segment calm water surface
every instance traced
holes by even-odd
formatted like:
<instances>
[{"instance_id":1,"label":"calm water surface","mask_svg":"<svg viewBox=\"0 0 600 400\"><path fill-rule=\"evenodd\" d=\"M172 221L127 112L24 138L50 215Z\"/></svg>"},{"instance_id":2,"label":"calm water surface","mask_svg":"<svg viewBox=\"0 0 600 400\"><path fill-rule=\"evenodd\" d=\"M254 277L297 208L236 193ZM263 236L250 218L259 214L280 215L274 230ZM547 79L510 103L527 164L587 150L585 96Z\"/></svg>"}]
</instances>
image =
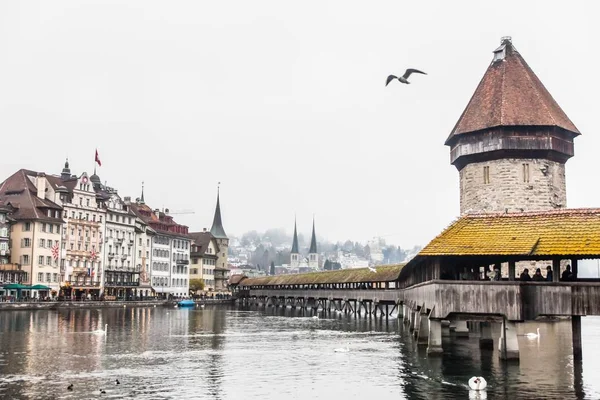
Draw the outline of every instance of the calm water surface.
<instances>
[{"instance_id":1,"label":"calm water surface","mask_svg":"<svg viewBox=\"0 0 600 400\"><path fill-rule=\"evenodd\" d=\"M541 333L539 341L520 338L521 361L517 363L500 363L495 351L479 350L477 334L473 333L469 339L444 338L444 356L427 358L424 348L417 347L405 328L394 318L387 322L340 316L313 318L298 311L269 309L261 311L213 306L202 309L138 308L56 311L0 311L0 399L79 399L102 398L163 399L467 399L471 395L466 384L472 375L483 375L488 381L487 399L600 399L600 318L582 318L584 362L574 367L572 358L570 321L521 324L520 332L533 332L539 325ZM107 334L93 333L106 325ZM336 348L346 348L349 352L334 352ZM65 390L71 382L75 386L73 391Z\"/></svg>"}]
</instances>

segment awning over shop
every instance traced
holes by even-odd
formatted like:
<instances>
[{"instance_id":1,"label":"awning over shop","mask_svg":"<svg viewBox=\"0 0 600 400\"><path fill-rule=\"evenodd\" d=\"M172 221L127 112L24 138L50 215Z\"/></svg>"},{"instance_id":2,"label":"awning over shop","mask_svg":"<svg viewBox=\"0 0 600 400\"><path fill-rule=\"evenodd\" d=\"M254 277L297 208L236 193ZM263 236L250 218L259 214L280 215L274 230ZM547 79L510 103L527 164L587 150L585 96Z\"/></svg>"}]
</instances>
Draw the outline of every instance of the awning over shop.
<instances>
[{"instance_id":1,"label":"awning over shop","mask_svg":"<svg viewBox=\"0 0 600 400\"><path fill-rule=\"evenodd\" d=\"M16 283L11 283L0 287L3 289L15 290L27 289L31 289L31 287L27 285L24 285Z\"/></svg>"},{"instance_id":2,"label":"awning over shop","mask_svg":"<svg viewBox=\"0 0 600 400\"><path fill-rule=\"evenodd\" d=\"M47 286L39 284L29 287L31 288L28 289L37 290L51 290L51 288Z\"/></svg>"}]
</instances>

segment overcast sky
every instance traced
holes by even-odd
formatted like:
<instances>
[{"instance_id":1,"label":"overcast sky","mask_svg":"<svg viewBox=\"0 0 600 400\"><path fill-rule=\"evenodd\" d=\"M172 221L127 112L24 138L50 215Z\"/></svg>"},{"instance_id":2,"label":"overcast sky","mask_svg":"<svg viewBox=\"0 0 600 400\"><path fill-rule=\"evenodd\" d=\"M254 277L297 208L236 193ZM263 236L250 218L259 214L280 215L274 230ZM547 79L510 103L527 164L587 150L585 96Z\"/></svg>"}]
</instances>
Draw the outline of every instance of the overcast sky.
<instances>
[{"instance_id":1,"label":"overcast sky","mask_svg":"<svg viewBox=\"0 0 600 400\"><path fill-rule=\"evenodd\" d=\"M288 1L0 1L0 128L2 143L0 180L22 167L58 174L68 155L73 173L93 172L96 146L103 164L97 174L123 196L138 197L142 180L146 182L146 201L153 207L196 211L176 218L194 230L211 227L217 184L220 180L223 220L227 234L278 227L292 231L295 212L299 230L308 234L315 214L318 235L333 241L349 239L363 241L378 236L405 247L428 242L459 215L458 171L449 164L449 148L443 144L483 75L502 36L512 36L513 43L583 135L574 140L576 156L567 163L568 207L599 206L599 163L598 75L600 26L595 19L599 10L595 2L506 1L500 2L428 1L424 2ZM384 84L388 73L401 74L409 66L429 73L411 77L412 85Z\"/></svg>"}]
</instances>

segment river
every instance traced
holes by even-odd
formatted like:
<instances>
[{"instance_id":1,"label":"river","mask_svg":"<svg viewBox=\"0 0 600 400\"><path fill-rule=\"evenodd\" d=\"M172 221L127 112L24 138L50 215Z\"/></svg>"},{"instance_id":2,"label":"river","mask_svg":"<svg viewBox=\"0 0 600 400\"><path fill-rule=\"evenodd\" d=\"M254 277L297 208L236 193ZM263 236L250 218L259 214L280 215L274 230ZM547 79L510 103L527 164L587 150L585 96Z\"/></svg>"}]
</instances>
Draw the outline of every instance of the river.
<instances>
[{"instance_id":1,"label":"river","mask_svg":"<svg viewBox=\"0 0 600 400\"><path fill-rule=\"evenodd\" d=\"M541 333L539 341L519 337L521 362L504 363L499 360L496 351L480 350L475 332L469 339L444 337L444 357L426 357L425 348L417 346L405 327L394 318L388 321L361 319L343 315L315 319L299 311L270 309L261 311L224 306L208 306L204 309L146 308L99 309L46 311L0 311L0 399L89 399L93 398L134 399L261 399L468 399L473 393L468 391L467 380L474 375L482 375L488 382L487 399L600 399L600 318L582 317L583 363L573 368L570 321L545 323L533 322L518 325L520 333L535 331L538 326ZM103 329L108 324L106 335L95 331ZM338 348L348 348L348 352L334 352ZM73 391L66 390L73 383Z\"/></svg>"}]
</instances>

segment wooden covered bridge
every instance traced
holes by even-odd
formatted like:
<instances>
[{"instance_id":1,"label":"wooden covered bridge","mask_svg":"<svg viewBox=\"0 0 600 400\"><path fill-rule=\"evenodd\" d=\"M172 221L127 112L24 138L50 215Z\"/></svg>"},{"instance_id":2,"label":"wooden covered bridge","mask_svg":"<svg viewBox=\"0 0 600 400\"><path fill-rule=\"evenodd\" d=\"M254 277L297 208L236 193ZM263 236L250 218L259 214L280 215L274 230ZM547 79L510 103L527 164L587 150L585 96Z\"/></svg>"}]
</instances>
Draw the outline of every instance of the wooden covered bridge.
<instances>
[{"instance_id":1,"label":"wooden covered bridge","mask_svg":"<svg viewBox=\"0 0 600 400\"><path fill-rule=\"evenodd\" d=\"M441 328L443 320L451 321L459 334L468 333L466 321L482 321L482 345L491 343L491 323L503 324L498 348L501 359L519 358L516 323L547 316L569 316L572 320L574 358L581 359L581 316L600 315L600 280L578 278L578 260L600 258L600 209L566 209L557 211L466 215L457 220L434 239L414 258L405 264L368 268L252 278L237 276L230 283L240 302L266 305L317 308L339 312L364 313L369 316L387 317L396 309L421 343L427 344L429 354L442 353ZM519 271L551 265L552 275L550 280L526 280L517 278ZM566 272L569 265L571 273Z\"/></svg>"}]
</instances>

